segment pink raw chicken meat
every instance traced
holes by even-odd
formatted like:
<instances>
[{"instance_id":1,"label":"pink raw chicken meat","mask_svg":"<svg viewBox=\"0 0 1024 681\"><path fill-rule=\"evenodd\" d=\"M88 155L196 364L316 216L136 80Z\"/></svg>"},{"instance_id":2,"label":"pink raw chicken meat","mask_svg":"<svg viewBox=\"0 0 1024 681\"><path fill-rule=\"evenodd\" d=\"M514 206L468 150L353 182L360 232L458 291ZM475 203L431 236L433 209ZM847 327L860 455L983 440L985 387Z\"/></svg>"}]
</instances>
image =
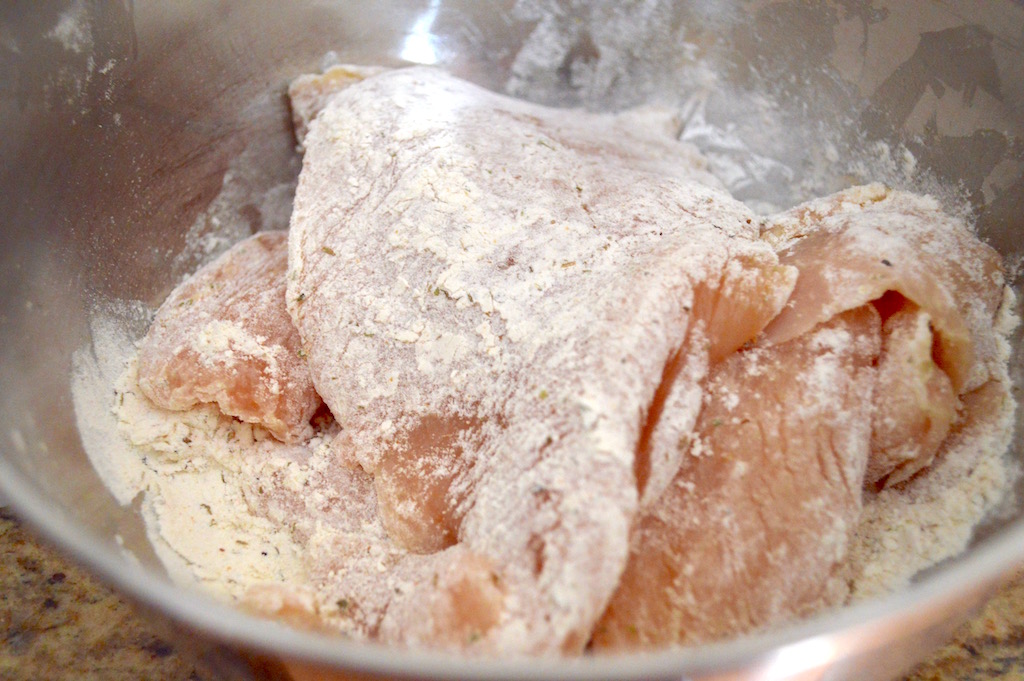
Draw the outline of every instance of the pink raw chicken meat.
<instances>
[{"instance_id":1,"label":"pink raw chicken meat","mask_svg":"<svg viewBox=\"0 0 1024 681\"><path fill-rule=\"evenodd\" d=\"M998 375L1000 362L994 319L1003 298L1004 281L999 254L976 238L963 222L944 213L933 199L890 190L876 184L854 188L800 206L766 221L765 236L779 245L781 261L799 268L800 275L792 297L781 314L765 329L764 342L779 343L797 336L839 312L873 301L886 321L867 482L880 485L900 483L931 463L955 420L958 398L980 387Z\"/></svg>"},{"instance_id":2,"label":"pink raw chicken meat","mask_svg":"<svg viewBox=\"0 0 1024 681\"><path fill-rule=\"evenodd\" d=\"M777 343L793 338L837 314L893 292L926 312L937 335L936 357L957 392L975 389L989 379L997 355L992 320L1002 299L1004 282L999 254L979 240L962 222L944 213L934 199L891 190L876 184L846 190L800 206L767 220L762 233L779 247L782 261L798 265L801 274L789 304L765 331L766 341Z\"/></svg>"},{"instance_id":3,"label":"pink raw chicken meat","mask_svg":"<svg viewBox=\"0 0 1024 681\"><path fill-rule=\"evenodd\" d=\"M703 642L786 621L841 602L846 594L839 568L861 508L861 486L868 453L874 361L878 353L878 313L869 305L844 314L798 338L770 348L758 347L732 355L710 371L705 404L692 437L678 445L688 450L672 484L644 514L632 536L630 560L615 595L594 633L597 649L649 647Z\"/></svg>"},{"instance_id":4,"label":"pink raw chicken meat","mask_svg":"<svg viewBox=\"0 0 1024 681\"><path fill-rule=\"evenodd\" d=\"M960 222L942 213L932 200L870 186L850 189L767 220L766 236L780 247L780 260L799 269L798 281L790 300L752 349L739 352L711 370L706 401L694 437L667 422L654 425L651 457L669 457L665 450L689 452L664 494L646 508L633 534L631 558L618 589L594 636L597 648L630 648L705 641L758 629L841 603L847 594L839 572L861 503L861 485L901 483L932 463L958 419L974 419L975 395L998 383L998 353L994 319L1004 291L999 258ZM843 332L857 342L831 348L823 340Z\"/></svg>"},{"instance_id":5,"label":"pink raw chicken meat","mask_svg":"<svg viewBox=\"0 0 1024 681\"><path fill-rule=\"evenodd\" d=\"M627 117L559 111L507 99L430 69L414 68L379 74L340 91L310 125L291 227L287 305L307 347L314 383L344 430L333 445L340 460L358 465L372 476L390 559L346 562L361 540L355 535L323 552L322 568L338 593L361 593L356 625L386 641L512 653L579 652L622 575L642 489L666 484L679 462L671 457L649 458L651 427L671 407L673 424L696 421L706 366L752 339L779 310L792 289L794 273L761 241L750 211L714 187L688 147ZM473 593L471 608L450 607L457 593Z\"/></svg>"},{"instance_id":6,"label":"pink raw chicken meat","mask_svg":"<svg viewBox=\"0 0 1024 681\"><path fill-rule=\"evenodd\" d=\"M139 349L139 386L157 406L180 411L202 403L216 403L223 413L266 427L278 439L289 442L307 439L313 433L309 421L320 404L309 374L297 332L285 308L285 274L287 266L287 232L260 233L237 244L177 287L163 304Z\"/></svg>"}]
</instances>

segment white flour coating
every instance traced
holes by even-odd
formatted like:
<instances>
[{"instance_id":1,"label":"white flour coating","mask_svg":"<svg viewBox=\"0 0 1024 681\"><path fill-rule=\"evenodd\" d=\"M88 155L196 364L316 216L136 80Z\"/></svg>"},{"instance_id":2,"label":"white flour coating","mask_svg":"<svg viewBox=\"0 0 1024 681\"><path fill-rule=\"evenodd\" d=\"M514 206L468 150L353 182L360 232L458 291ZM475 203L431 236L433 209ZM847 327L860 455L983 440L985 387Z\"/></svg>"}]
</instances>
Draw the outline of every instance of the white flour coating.
<instances>
[{"instance_id":1,"label":"white flour coating","mask_svg":"<svg viewBox=\"0 0 1024 681\"><path fill-rule=\"evenodd\" d=\"M367 593L402 591L417 575L392 569L383 585L369 583L367 566L400 564L377 517L372 482L361 471L343 466L328 441L334 431L321 432L308 446L281 445L256 427L224 418L209 408L177 413L157 409L138 396L131 365L117 386L123 398L114 411L130 447L109 447L113 418L94 415L101 395L109 395L112 366L123 366L129 355L121 318L98 316L93 330L97 362L76 362L75 402L87 450L95 466L122 504L144 492L143 511L151 540L176 580L199 584L233 602L253 587L273 584L300 592L312 586L314 609L334 627L360 637L369 632L352 624L351 610L383 608L383 603L357 603L358 594L337 590L345 565L332 557L340 546L350 552L355 534L365 543L359 576L348 584ZM404 310L369 302L367 317L354 321L367 339L389 332L402 362L380 363L356 336L348 349L365 355L356 372L360 390L354 410L392 397L409 386L409 371L429 376L448 375L459 389L474 390L474 381L492 379L472 375L472 363L483 357L505 372L516 366L502 339L530 340L540 333L570 333L578 321L549 310L553 328L538 327L535 309L517 307L473 267L488 252L490 235L483 229L463 231L461 240L453 244L444 233L415 234L415 245L401 231L421 229L417 216L396 212L398 229L388 236L398 259L428 256L449 265L422 278L391 276L388 292L411 299L421 312L439 297L455 302L456 329L436 327ZM964 549L972 528L1003 497L1015 474L1004 453L1012 419L1012 401L1002 400L989 423L967 425L929 472L896 489L868 497L849 563L854 598L868 597L903 585L917 571ZM535 271L514 285L542 290L558 286L567 274L587 269L600 274L605 244L594 242L592 260L564 258L547 243L526 243ZM656 433L673 444L691 428L701 393L681 379L667 399L685 418ZM599 414L602 386L561 386L547 384L528 387L534 402L565 399L564 392L584 394L578 405L588 413L587 390L596 391L588 411ZM490 207L475 204L471 181L462 189L437 196L461 219L483 224ZM367 457L376 443L403 425L378 414L362 450ZM512 225L531 224L559 210L519 201ZM430 174L446 169L443 162L409 186L397 186L394 199L431 189ZM340 485L360 490L365 503L358 509L336 508ZM541 136L519 152L545 155L558 142ZM606 429L602 448L611 456L623 446L621 432ZM360 267L360 254L324 243L351 268ZM449 395L424 390L414 395L430 410ZM682 370L697 382L707 367L695 356ZM565 231L589 240L587 231L567 218ZM669 481L651 476L649 495ZM534 352L556 366L561 355L545 356L540 346ZM365 186L353 177L348 190L359 193ZM414 140L420 130L407 130L405 141ZM582 186L587 191L600 180L595 176ZM681 175L692 176L692 164L687 161ZM701 443L695 441L689 453L699 456ZM999 348L1003 358L1009 350L1005 342ZM367 158L369 166L386 160Z\"/></svg>"},{"instance_id":2,"label":"white flour coating","mask_svg":"<svg viewBox=\"0 0 1024 681\"><path fill-rule=\"evenodd\" d=\"M407 507L393 506L383 468L411 454L422 423L469 421L474 425L456 463L457 543L446 560L455 560L463 549L488 558L507 592L503 619L480 639L481 649L551 652L570 640L580 647L611 594L626 560L629 528L637 503L632 462L647 412L666 366L677 353L694 362L706 351L728 353L753 336L722 340L721 320L773 317L789 295L796 271L778 266L774 251L758 239L752 214L708 179L690 147L665 134L664 126L638 126L640 118L547 109L502 97L432 69L408 68L379 75L340 92L310 125L289 237L288 309L309 351L309 365L318 391L344 429L335 449L374 475L386 526L412 522ZM684 343L692 323L717 321L711 349ZM430 618L419 592L410 594L403 617ZM447 463L419 454L426 471ZM453 358L444 365L428 360L439 355ZM698 403L690 399L686 412L692 419Z\"/></svg>"},{"instance_id":3,"label":"white flour coating","mask_svg":"<svg viewBox=\"0 0 1024 681\"><path fill-rule=\"evenodd\" d=\"M279 370L278 358L287 351L279 345L266 345L267 337L250 334L240 324L215 319L202 328L191 348L196 352L200 362L207 366L216 366L216 362L223 356L233 357L238 355L260 359L266 363L266 371L271 375L276 375ZM268 383L270 393L276 395L281 393L281 383L275 378Z\"/></svg>"},{"instance_id":4,"label":"white flour coating","mask_svg":"<svg viewBox=\"0 0 1024 681\"><path fill-rule=\"evenodd\" d=\"M92 49L93 45L92 32L85 0L74 0L69 8L60 13L56 25L45 35L61 44L64 49L76 53L82 53Z\"/></svg>"},{"instance_id":5,"label":"white flour coating","mask_svg":"<svg viewBox=\"0 0 1024 681\"><path fill-rule=\"evenodd\" d=\"M996 322L996 356L989 366L995 380L973 396L984 407L973 411L977 417L955 429L930 467L904 485L868 496L848 559L851 598L855 601L887 593L907 584L917 572L966 550L974 527L997 508L1011 491L1020 474L1019 466L1004 455L1012 438L1016 405L1010 394L1011 383L1006 367L1012 350L1007 338L1020 321L1014 313L1015 299L1012 290L1007 289Z\"/></svg>"},{"instance_id":6,"label":"white flour coating","mask_svg":"<svg viewBox=\"0 0 1024 681\"><path fill-rule=\"evenodd\" d=\"M246 481L285 464L296 451L306 452L314 443L297 448L278 443L262 430L225 417L209 406L183 412L162 411L142 396L135 382L135 347L127 330L150 318L152 312L134 305L95 313L92 321L93 347L75 352L72 391L80 434L92 464L118 502L127 507L138 499L149 541L173 580L185 586L198 586L230 602L237 602L251 586L268 583L300 587L308 580L300 550L287 527L254 513L252 504L246 500ZM111 389L115 398L111 409Z\"/></svg>"},{"instance_id":7,"label":"white flour coating","mask_svg":"<svg viewBox=\"0 0 1024 681\"><path fill-rule=\"evenodd\" d=\"M199 584L211 584L232 599L240 599L251 586L267 583L302 585L308 580L300 545L295 543L288 527L254 514L247 497L251 492L249 483L284 468L316 446L316 440L300 448L281 444L260 428L224 416L212 405L181 412L169 412L154 406L137 388L134 359L116 386L117 394L115 410L121 433L137 451L146 451L135 490L146 494L143 509L152 533Z\"/></svg>"}]
</instances>

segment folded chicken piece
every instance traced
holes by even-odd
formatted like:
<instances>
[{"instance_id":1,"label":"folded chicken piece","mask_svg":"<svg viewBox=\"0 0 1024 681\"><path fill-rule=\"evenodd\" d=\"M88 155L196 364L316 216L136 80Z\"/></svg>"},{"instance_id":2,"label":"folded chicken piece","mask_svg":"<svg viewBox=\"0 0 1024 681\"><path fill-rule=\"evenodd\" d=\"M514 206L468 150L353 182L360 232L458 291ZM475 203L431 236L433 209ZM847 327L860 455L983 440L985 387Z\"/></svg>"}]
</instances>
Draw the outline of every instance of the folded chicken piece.
<instances>
[{"instance_id":1,"label":"folded chicken piece","mask_svg":"<svg viewBox=\"0 0 1024 681\"><path fill-rule=\"evenodd\" d=\"M765 329L764 342L781 344L839 313L872 301L883 317L883 345L867 483L883 485L904 481L932 462L956 417L958 398L982 386L1003 372L994 321L1005 291L1000 255L978 239L963 221L944 213L934 199L893 191L876 184L850 189L800 206L765 221L764 235L779 246L780 260L801 272L792 297L781 314Z\"/></svg>"},{"instance_id":2,"label":"folded chicken piece","mask_svg":"<svg viewBox=\"0 0 1024 681\"><path fill-rule=\"evenodd\" d=\"M908 303L887 318L883 327L883 347L879 362L879 373L873 418L872 452L864 482L873 485L890 485L905 481L930 464L948 435L957 413L958 400L949 377L935 362L934 354L935 340L929 316L913 304Z\"/></svg>"},{"instance_id":3,"label":"folded chicken piece","mask_svg":"<svg viewBox=\"0 0 1024 681\"><path fill-rule=\"evenodd\" d=\"M706 400L694 436L671 416L656 424L650 435L651 459L668 459L689 452L665 492L643 508L622 582L595 631L596 648L630 648L702 642L758 629L842 603L846 592L840 569L861 508L861 486L902 483L932 463L954 426L961 397L1000 377L994 317L1004 294L1000 259L959 221L941 212L934 201L869 185L805 204L766 221L763 236L780 248L780 261L798 269L798 281L789 301L752 348L733 355L711 369Z\"/></svg>"},{"instance_id":4,"label":"folded chicken piece","mask_svg":"<svg viewBox=\"0 0 1024 681\"><path fill-rule=\"evenodd\" d=\"M353 617L382 640L506 653L577 652L586 644L625 567L641 495L672 480L680 458L651 455L656 422L696 422L706 366L751 341L778 312L794 287L794 269L781 266L748 210L709 182L693 151L658 130L637 129L623 117L554 110L501 97L432 69L414 68L376 74L338 92L309 125L289 239L288 308L308 350L313 381L343 430L333 444L338 458L372 475L379 515L388 536L384 552L406 551L392 561L339 561L331 571L337 593L353 592L375 582L395 587L369 590Z\"/></svg>"},{"instance_id":5,"label":"folded chicken piece","mask_svg":"<svg viewBox=\"0 0 1024 681\"><path fill-rule=\"evenodd\" d=\"M978 239L962 221L945 213L934 199L892 190L875 184L845 190L767 219L763 229L764 237L778 246L781 260L799 268L801 274L790 303L765 331L766 341L777 343L793 338L837 314L890 294L885 313L892 313L908 300L926 313L936 334L936 363L948 374L957 393L973 390L989 380L998 357L992 319L1002 299L1004 281L999 254Z\"/></svg>"},{"instance_id":6,"label":"folded chicken piece","mask_svg":"<svg viewBox=\"0 0 1024 681\"><path fill-rule=\"evenodd\" d=\"M673 482L642 517L633 533L629 563L611 603L594 632L596 649L625 649L705 642L781 623L841 602L847 591L839 570L861 508L861 486L868 456L875 360L879 352L879 316L872 306L862 306L788 342L735 353L710 371L705 404L694 433L678 446L687 452Z\"/></svg>"},{"instance_id":7,"label":"folded chicken piece","mask_svg":"<svg viewBox=\"0 0 1024 681\"><path fill-rule=\"evenodd\" d=\"M298 334L285 308L285 274L287 266L287 232L261 233L239 243L179 285L163 303L139 349L139 386L157 406L180 411L202 403L216 403L223 413L266 427L278 439L292 443L312 435L310 420L321 403L313 387Z\"/></svg>"},{"instance_id":8,"label":"folded chicken piece","mask_svg":"<svg viewBox=\"0 0 1024 681\"><path fill-rule=\"evenodd\" d=\"M306 628L333 630L383 642L493 654L544 654L696 643L759 629L839 604L847 595L843 560L861 509L863 487L902 484L943 455L948 436L1007 396L994 320L1004 295L999 257L933 201L872 185L848 190L761 221L723 191L692 148L675 141L676 119L661 109L602 115L545 108L496 95L434 70L341 66L296 80L289 89L297 133L306 152L289 233L267 232L243 241L181 285L162 306L139 351L138 385L158 406L178 410L209 402L274 434L248 456L242 492L254 512L285 526L306 550L304 573L291 585L258 585L245 600L247 607ZM314 418L322 397L336 419Z\"/></svg>"}]
</instances>

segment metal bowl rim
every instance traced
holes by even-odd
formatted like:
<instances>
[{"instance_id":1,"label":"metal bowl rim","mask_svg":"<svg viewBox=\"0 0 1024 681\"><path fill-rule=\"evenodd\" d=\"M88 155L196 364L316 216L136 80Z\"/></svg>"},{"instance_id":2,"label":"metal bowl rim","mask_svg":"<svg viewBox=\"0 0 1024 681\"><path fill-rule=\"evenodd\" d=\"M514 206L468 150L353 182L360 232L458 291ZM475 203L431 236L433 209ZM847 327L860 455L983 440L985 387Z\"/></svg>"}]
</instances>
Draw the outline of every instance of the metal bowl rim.
<instances>
[{"instance_id":1,"label":"metal bowl rim","mask_svg":"<svg viewBox=\"0 0 1024 681\"><path fill-rule=\"evenodd\" d=\"M553 678L579 680L671 678L682 674L757 668L768 664L786 647L857 636L857 632L895 624L902 618L953 603L966 587L980 587L997 583L1024 562L1024 519L1017 519L954 561L906 588L882 598L872 599L760 634L691 648L645 653L586 656L574 659L544 658L473 658L420 650L403 650L298 630L246 614L201 593L176 586L148 570L116 555L107 545L73 522L62 517L11 462L0 454L0 492L7 497L16 514L66 553L80 560L104 580L141 602L220 640L258 652L340 669L458 679L524 679ZM857 651L853 646L836 655L834 661Z\"/></svg>"}]
</instances>

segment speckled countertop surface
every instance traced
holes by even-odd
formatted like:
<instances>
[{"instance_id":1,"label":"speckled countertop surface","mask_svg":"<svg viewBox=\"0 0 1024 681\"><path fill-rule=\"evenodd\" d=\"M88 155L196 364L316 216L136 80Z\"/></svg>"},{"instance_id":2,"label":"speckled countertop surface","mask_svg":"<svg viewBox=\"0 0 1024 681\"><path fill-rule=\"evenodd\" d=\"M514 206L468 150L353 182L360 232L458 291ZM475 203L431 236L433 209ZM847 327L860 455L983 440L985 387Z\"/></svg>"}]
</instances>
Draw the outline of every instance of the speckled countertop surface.
<instances>
[{"instance_id":1,"label":"speckled countertop surface","mask_svg":"<svg viewBox=\"0 0 1024 681\"><path fill-rule=\"evenodd\" d=\"M283 681L288 677L268 663L247 658L181 630L160 617L145 614L46 545L37 542L8 509L0 506L0 681L232 681Z\"/></svg>"},{"instance_id":2,"label":"speckled countertop surface","mask_svg":"<svg viewBox=\"0 0 1024 681\"><path fill-rule=\"evenodd\" d=\"M38 544L9 511L0 506L0 679L7 681L49 680L254 681L286 681L287 675L270 663L254 660L181 631L160 618L143 613L45 545ZM1024 571L946 644L908 677L907 681L1024 680Z\"/></svg>"}]
</instances>

